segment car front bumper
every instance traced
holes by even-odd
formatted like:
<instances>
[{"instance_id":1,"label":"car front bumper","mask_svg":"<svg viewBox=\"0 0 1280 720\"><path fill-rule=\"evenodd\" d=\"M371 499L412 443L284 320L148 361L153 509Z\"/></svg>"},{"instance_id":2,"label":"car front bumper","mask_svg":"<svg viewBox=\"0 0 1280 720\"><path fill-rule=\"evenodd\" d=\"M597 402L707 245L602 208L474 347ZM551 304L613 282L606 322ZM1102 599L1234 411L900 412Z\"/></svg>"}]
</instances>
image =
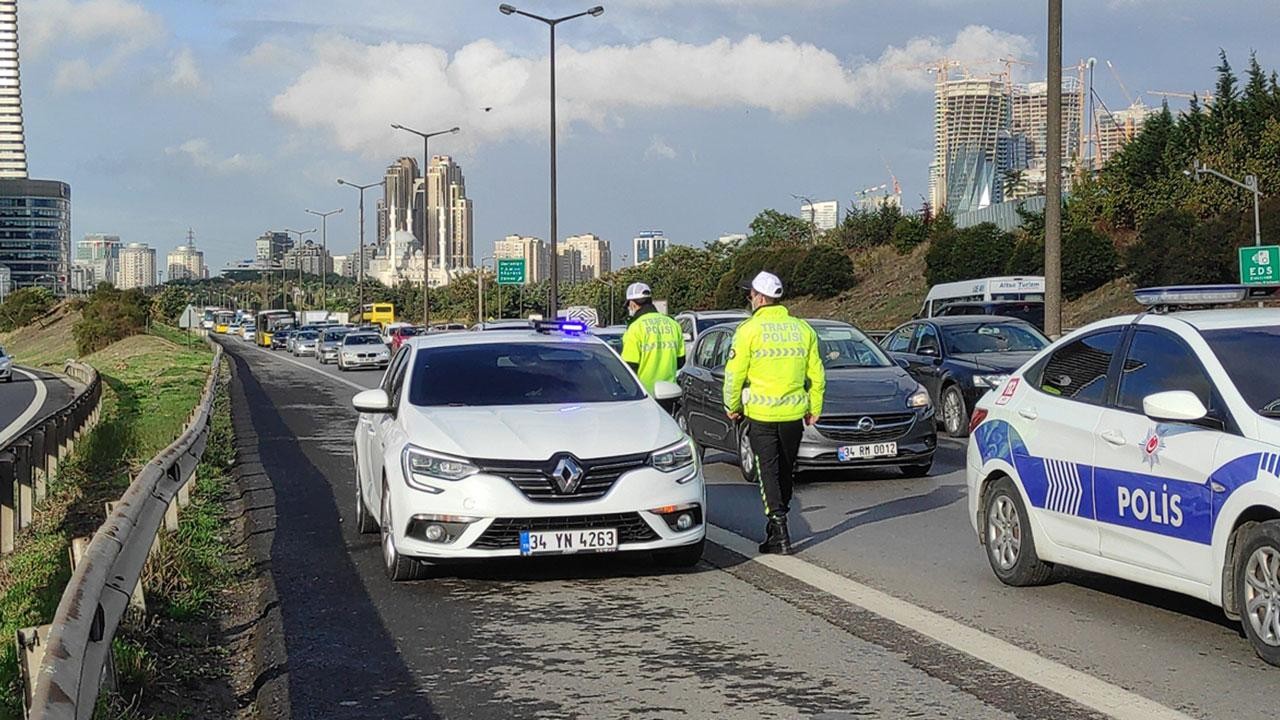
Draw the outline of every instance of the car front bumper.
<instances>
[{"instance_id":1,"label":"car front bumper","mask_svg":"<svg viewBox=\"0 0 1280 720\"><path fill-rule=\"evenodd\" d=\"M323 362L329 362L331 361L336 362L338 357L338 352L336 348L321 348L316 353L318 358Z\"/></svg>"},{"instance_id":2,"label":"car front bumper","mask_svg":"<svg viewBox=\"0 0 1280 720\"><path fill-rule=\"evenodd\" d=\"M4 366L0 366L0 379L8 379L12 377L12 365L6 365Z\"/></svg>"},{"instance_id":3,"label":"car front bumper","mask_svg":"<svg viewBox=\"0 0 1280 720\"><path fill-rule=\"evenodd\" d=\"M520 556L519 537L520 530L571 530L610 528L618 530L618 552L662 550L694 544L705 538L706 502L701 465L695 465L692 470L667 474L647 467L623 474L604 497L578 502L540 502L529 499L511 481L497 475L479 474L458 482L439 481L440 493L430 493L405 484L402 470L386 466L396 548L401 554L428 560L471 559ZM430 519L445 516L472 518L471 522L459 524L457 535L448 542L430 542L422 535ZM686 531L675 531L656 510L670 507L696 506L697 525ZM676 479L690 478L682 484Z\"/></svg>"},{"instance_id":4,"label":"car front bumper","mask_svg":"<svg viewBox=\"0 0 1280 720\"><path fill-rule=\"evenodd\" d=\"M295 349L295 354L302 356L313 356L316 354L316 350L314 346L297 346Z\"/></svg>"},{"instance_id":5,"label":"car front bumper","mask_svg":"<svg viewBox=\"0 0 1280 720\"><path fill-rule=\"evenodd\" d=\"M382 357L364 358L347 356L343 356L340 361L345 367L352 368L368 367L383 368L387 367L390 361L389 357Z\"/></svg>"},{"instance_id":6,"label":"car front bumper","mask_svg":"<svg viewBox=\"0 0 1280 720\"><path fill-rule=\"evenodd\" d=\"M930 463L937 448L937 435L934 427L935 415L930 411L926 413L918 413L910 428L897 437L862 439L855 437L830 438L810 427L805 428L797 460L799 470L829 470L924 465ZM841 461L838 457L839 447L882 443L883 442L897 442L897 452L896 456Z\"/></svg>"}]
</instances>

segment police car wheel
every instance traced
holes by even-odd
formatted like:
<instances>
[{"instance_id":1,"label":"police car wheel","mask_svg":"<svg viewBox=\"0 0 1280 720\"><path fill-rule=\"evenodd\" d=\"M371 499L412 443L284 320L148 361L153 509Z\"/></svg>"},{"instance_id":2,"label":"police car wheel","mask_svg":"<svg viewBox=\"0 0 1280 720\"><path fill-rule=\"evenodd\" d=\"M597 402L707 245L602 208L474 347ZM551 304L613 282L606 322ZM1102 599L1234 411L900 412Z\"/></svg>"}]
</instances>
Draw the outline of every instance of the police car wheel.
<instances>
[{"instance_id":1,"label":"police car wheel","mask_svg":"<svg viewBox=\"0 0 1280 720\"><path fill-rule=\"evenodd\" d=\"M984 542L989 562L997 578L1007 585L1020 587L1044 584L1052 577L1053 567L1040 561L1036 552L1028 517L1020 495L1009 478L1000 478L992 483L985 496Z\"/></svg>"},{"instance_id":2,"label":"police car wheel","mask_svg":"<svg viewBox=\"0 0 1280 720\"><path fill-rule=\"evenodd\" d=\"M955 438L962 438L968 435L968 416L965 405L965 401L962 394L957 386L952 385L943 390L941 401L941 413L944 429L949 436Z\"/></svg>"},{"instance_id":3,"label":"police car wheel","mask_svg":"<svg viewBox=\"0 0 1280 720\"><path fill-rule=\"evenodd\" d=\"M1237 555L1235 574L1243 629L1259 657L1270 664L1280 666L1280 521L1270 521L1243 528Z\"/></svg>"},{"instance_id":4,"label":"police car wheel","mask_svg":"<svg viewBox=\"0 0 1280 720\"><path fill-rule=\"evenodd\" d=\"M759 482L756 474L755 457L751 447L748 435L748 425L745 421L738 426L738 456L740 469L745 480L754 484Z\"/></svg>"}]
</instances>

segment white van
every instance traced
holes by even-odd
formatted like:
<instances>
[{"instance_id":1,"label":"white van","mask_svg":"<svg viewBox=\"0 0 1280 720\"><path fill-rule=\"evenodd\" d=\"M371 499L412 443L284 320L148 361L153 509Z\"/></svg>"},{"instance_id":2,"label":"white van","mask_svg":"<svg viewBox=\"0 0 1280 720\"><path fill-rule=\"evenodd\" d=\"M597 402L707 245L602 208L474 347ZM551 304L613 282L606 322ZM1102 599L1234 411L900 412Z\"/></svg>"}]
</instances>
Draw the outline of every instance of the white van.
<instances>
[{"instance_id":1,"label":"white van","mask_svg":"<svg viewBox=\"0 0 1280 720\"><path fill-rule=\"evenodd\" d=\"M960 302L985 302L1005 300L1024 301L1043 301L1045 296L1045 279L1041 276L1029 276L1025 277L995 277L938 284L931 287L916 318L934 317L947 305Z\"/></svg>"}]
</instances>

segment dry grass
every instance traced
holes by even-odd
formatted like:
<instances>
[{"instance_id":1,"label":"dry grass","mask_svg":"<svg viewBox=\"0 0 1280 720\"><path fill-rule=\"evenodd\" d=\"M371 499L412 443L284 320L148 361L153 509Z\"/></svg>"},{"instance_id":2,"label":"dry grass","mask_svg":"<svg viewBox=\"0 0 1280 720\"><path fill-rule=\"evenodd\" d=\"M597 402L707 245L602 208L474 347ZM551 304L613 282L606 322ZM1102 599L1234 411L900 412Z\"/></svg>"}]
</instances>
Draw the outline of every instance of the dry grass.
<instances>
[{"instance_id":1,"label":"dry grass","mask_svg":"<svg viewBox=\"0 0 1280 720\"><path fill-rule=\"evenodd\" d=\"M0 343L21 365L54 370L61 370L66 360L77 358L77 354L71 328L80 317L80 312L71 310L64 302L44 317L32 324L9 333L0 334Z\"/></svg>"}]
</instances>

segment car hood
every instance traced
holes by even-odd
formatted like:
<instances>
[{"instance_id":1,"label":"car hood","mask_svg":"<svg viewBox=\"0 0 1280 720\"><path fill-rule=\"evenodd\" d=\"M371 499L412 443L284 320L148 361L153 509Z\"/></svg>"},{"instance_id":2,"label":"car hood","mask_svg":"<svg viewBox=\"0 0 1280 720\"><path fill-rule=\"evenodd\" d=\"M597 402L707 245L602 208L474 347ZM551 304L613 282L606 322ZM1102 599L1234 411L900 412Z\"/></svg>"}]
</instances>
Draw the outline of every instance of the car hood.
<instances>
[{"instance_id":1,"label":"car hood","mask_svg":"<svg viewBox=\"0 0 1280 720\"><path fill-rule=\"evenodd\" d=\"M986 353L952 354L949 359L972 365L980 371L1003 373L1012 373L1038 354L1039 351L1020 352Z\"/></svg>"},{"instance_id":2,"label":"car hood","mask_svg":"<svg viewBox=\"0 0 1280 720\"><path fill-rule=\"evenodd\" d=\"M467 458L529 460L546 460L558 453L570 453L581 460L649 452L679 441L683 435L671 417L651 399L639 401L574 405L497 406L493 407L411 407L403 415L409 442L426 449Z\"/></svg>"},{"instance_id":3,"label":"car hood","mask_svg":"<svg viewBox=\"0 0 1280 720\"><path fill-rule=\"evenodd\" d=\"M916 390L918 383L902 368L895 366L880 368L856 368L828 370L826 374L827 387L824 397L823 415L834 415L907 412L906 398Z\"/></svg>"}]
</instances>

